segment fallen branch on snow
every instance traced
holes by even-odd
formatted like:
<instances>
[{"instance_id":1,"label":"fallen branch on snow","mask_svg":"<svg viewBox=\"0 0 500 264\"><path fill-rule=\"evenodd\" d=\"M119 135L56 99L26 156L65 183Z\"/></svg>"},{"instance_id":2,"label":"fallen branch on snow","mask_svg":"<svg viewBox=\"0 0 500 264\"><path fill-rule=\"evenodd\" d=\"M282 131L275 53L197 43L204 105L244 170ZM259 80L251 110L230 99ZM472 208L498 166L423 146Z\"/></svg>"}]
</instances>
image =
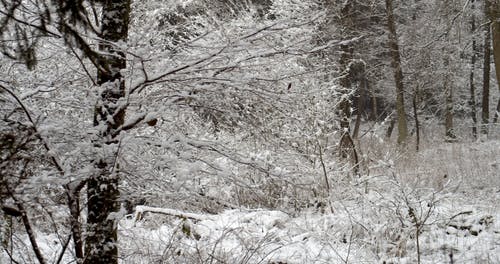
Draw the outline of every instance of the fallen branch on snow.
<instances>
[{"instance_id":1,"label":"fallen branch on snow","mask_svg":"<svg viewBox=\"0 0 500 264\"><path fill-rule=\"evenodd\" d=\"M136 222L142 219L142 215L146 212L155 213L173 216L181 218L190 219L200 221L209 219L209 216L200 214L192 213L188 213L173 209L144 206L140 205L141 206L136 206L135 213L134 222Z\"/></svg>"}]
</instances>

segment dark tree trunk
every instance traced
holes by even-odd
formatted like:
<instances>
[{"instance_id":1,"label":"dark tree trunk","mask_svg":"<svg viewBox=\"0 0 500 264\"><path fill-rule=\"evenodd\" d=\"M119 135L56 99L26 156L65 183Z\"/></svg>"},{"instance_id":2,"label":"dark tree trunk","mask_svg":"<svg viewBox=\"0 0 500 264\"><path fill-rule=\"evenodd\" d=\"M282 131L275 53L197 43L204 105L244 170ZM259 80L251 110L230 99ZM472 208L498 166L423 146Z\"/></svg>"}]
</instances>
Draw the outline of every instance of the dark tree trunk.
<instances>
[{"instance_id":1,"label":"dark tree trunk","mask_svg":"<svg viewBox=\"0 0 500 264\"><path fill-rule=\"evenodd\" d=\"M340 82L342 89L342 98L339 104L339 111L341 116L341 120L340 124L342 129L350 133L351 103L349 99L351 90L352 90L351 83L349 64L352 60L352 47L349 45L342 45L341 48L342 53L340 61L340 65L344 71L343 75Z\"/></svg>"},{"instance_id":2,"label":"dark tree trunk","mask_svg":"<svg viewBox=\"0 0 500 264\"><path fill-rule=\"evenodd\" d=\"M387 24L389 31L389 43L390 51L392 59L391 65L394 70L394 74L396 86L396 106L398 126L398 140L397 140L399 144L404 143L407 139L408 133L406 115L404 103L404 95L403 74L401 66L400 54L399 49L397 33L396 26L393 13L393 4L392 0L386 0Z\"/></svg>"},{"instance_id":3,"label":"dark tree trunk","mask_svg":"<svg viewBox=\"0 0 500 264\"><path fill-rule=\"evenodd\" d=\"M485 26L484 35L484 51L483 78L482 111L481 115L482 119L481 133L485 135L489 134L488 133L489 113L489 101L490 79L490 71L491 71L490 67L491 59L490 61L491 53L490 45L491 43L491 37L490 22ZM485 1L485 10L489 10L489 1Z\"/></svg>"},{"instance_id":4,"label":"dark tree trunk","mask_svg":"<svg viewBox=\"0 0 500 264\"><path fill-rule=\"evenodd\" d=\"M416 151L419 151L420 137L420 126L418 118L418 110L417 106L418 102L417 102L419 90L418 85L417 86L414 92L413 97L412 104L413 102L413 108L415 124L416 136Z\"/></svg>"},{"instance_id":5,"label":"dark tree trunk","mask_svg":"<svg viewBox=\"0 0 500 264\"><path fill-rule=\"evenodd\" d=\"M367 82L364 71L363 73L363 77L361 78L358 90L357 106L357 115L355 123L355 125L353 133L353 137L354 139L358 139L359 132L360 128L360 125L363 113L365 112L364 103L366 99L367 83Z\"/></svg>"},{"instance_id":6,"label":"dark tree trunk","mask_svg":"<svg viewBox=\"0 0 500 264\"><path fill-rule=\"evenodd\" d=\"M500 97L497 104L496 110L493 121L493 123L496 123L498 120L500 113Z\"/></svg>"},{"instance_id":7,"label":"dark tree trunk","mask_svg":"<svg viewBox=\"0 0 500 264\"><path fill-rule=\"evenodd\" d=\"M450 142L455 140L456 136L454 131L453 118L453 88L449 80L449 75L450 74L446 73L444 83L444 89L446 94L445 103L445 130L446 140ZM445 57L445 61L444 64L445 68L449 68L449 57Z\"/></svg>"},{"instance_id":8,"label":"dark tree trunk","mask_svg":"<svg viewBox=\"0 0 500 264\"><path fill-rule=\"evenodd\" d=\"M87 235L85 242L85 258L84 263L89 264L101 263L106 264L118 263L117 234L117 219L112 218L112 213L119 211L119 192L118 188L119 178L119 167L116 161L118 153L119 143L118 139L119 129L124 123L126 105L119 103L120 99L125 98L125 86L123 77L120 71L126 67L125 55L116 44L121 43L126 43L127 38L130 9L130 0L104 0L103 4L101 25L102 39L98 49L109 55L101 56L97 79L100 86L100 97L96 105L95 112L94 124L98 130L97 138L93 143L96 150L97 156L94 162L98 172L88 180L87 187L88 204Z\"/></svg>"},{"instance_id":9,"label":"dark tree trunk","mask_svg":"<svg viewBox=\"0 0 500 264\"><path fill-rule=\"evenodd\" d=\"M389 125L386 132L386 138L389 139L392 135L393 130L396 123L396 118L391 118Z\"/></svg>"},{"instance_id":10,"label":"dark tree trunk","mask_svg":"<svg viewBox=\"0 0 500 264\"><path fill-rule=\"evenodd\" d=\"M377 121L379 120L378 109L377 105L378 101L377 97L375 94L374 90L370 84L370 89L371 103L372 101L371 108L371 113L370 120ZM368 85L368 82L367 83Z\"/></svg>"},{"instance_id":11,"label":"dark tree trunk","mask_svg":"<svg viewBox=\"0 0 500 264\"><path fill-rule=\"evenodd\" d=\"M344 71L340 80L340 84L342 91L342 97L338 107L340 118L340 126L342 134L339 145L339 150L340 154L343 158L347 158L350 154L352 146L350 138L350 130L351 108L350 93L351 95L352 87L351 72L350 65L353 60L353 49L352 44L341 45L341 55L339 63L341 67ZM346 30L343 34L349 35L353 33L351 31L353 26L351 12L352 6L349 4L344 7L341 12L342 17L341 22Z\"/></svg>"},{"instance_id":12,"label":"dark tree trunk","mask_svg":"<svg viewBox=\"0 0 500 264\"><path fill-rule=\"evenodd\" d=\"M82 181L75 186L74 187L72 183L68 183L65 187L68 201L68 207L70 212L71 218L70 217L71 233L73 238L75 255L77 263L82 263L84 258L83 246L82 231L81 223L80 218L80 192L86 183Z\"/></svg>"},{"instance_id":13,"label":"dark tree trunk","mask_svg":"<svg viewBox=\"0 0 500 264\"><path fill-rule=\"evenodd\" d=\"M342 45L341 49L342 53L341 57L340 64L345 70L342 78L340 82L342 89L343 93L341 101L339 104L340 124L341 133L342 133L339 145L339 150L341 158L349 158L354 150L353 142L350 134L351 104L349 97L351 90L351 77L350 79L351 72L349 65L352 60L352 48L348 45Z\"/></svg>"},{"instance_id":14,"label":"dark tree trunk","mask_svg":"<svg viewBox=\"0 0 500 264\"><path fill-rule=\"evenodd\" d=\"M475 5L474 1L472 1L471 5L472 13L471 11L472 16L471 21L471 33L473 38L472 43L471 69L469 78L470 94L469 105L471 108L471 117L473 122L472 127L472 133L474 138L477 139L477 119L476 100L475 95L476 91L475 88L474 77L476 58L476 40L473 34L476 30L475 17L474 13Z\"/></svg>"},{"instance_id":15,"label":"dark tree trunk","mask_svg":"<svg viewBox=\"0 0 500 264\"><path fill-rule=\"evenodd\" d=\"M500 3L498 0L496 1L487 0L491 2L489 8L490 8L489 13L490 19L492 24L493 38L493 52L495 68L497 84L498 88L500 92ZM497 105L494 122L497 122L500 111L500 98Z\"/></svg>"}]
</instances>

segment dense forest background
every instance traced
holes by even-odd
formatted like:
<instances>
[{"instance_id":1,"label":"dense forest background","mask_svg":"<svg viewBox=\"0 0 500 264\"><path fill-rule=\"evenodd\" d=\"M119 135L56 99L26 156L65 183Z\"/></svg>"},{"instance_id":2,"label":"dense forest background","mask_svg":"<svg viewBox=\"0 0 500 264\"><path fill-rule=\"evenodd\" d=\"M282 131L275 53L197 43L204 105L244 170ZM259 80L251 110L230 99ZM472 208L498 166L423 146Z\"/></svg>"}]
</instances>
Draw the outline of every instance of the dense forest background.
<instances>
[{"instance_id":1,"label":"dense forest background","mask_svg":"<svg viewBox=\"0 0 500 264\"><path fill-rule=\"evenodd\" d=\"M500 119L500 2L496 0L341 0L145 0L0 0L0 263L426 263L500 263Z\"/></svg>"}]
</instances>

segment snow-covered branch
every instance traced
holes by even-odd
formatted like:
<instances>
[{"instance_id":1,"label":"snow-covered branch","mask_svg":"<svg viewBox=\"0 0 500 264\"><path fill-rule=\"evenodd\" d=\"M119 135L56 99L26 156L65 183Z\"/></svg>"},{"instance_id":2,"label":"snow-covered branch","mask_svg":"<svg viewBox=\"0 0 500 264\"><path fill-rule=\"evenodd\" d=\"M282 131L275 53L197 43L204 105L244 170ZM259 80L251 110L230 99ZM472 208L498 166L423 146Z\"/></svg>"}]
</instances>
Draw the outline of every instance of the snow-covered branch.
<instances>
[{"instance_id":1,"label":"snow-covered branch","mask_svg":"<svg viewBox=\"0 0 500 264\"><path fill-rule=\"evenodd\" d=\"M200 221L210 219L210 216L206 215L191 213L184 212L177 210L165 208L161 208L145 206L140 205L136 207L135 212L135 216L134 218L136 222L140 220L142 218L143 214L147 212L167 215L182 218L196 220Z\"/></svg>"}]
</instances>

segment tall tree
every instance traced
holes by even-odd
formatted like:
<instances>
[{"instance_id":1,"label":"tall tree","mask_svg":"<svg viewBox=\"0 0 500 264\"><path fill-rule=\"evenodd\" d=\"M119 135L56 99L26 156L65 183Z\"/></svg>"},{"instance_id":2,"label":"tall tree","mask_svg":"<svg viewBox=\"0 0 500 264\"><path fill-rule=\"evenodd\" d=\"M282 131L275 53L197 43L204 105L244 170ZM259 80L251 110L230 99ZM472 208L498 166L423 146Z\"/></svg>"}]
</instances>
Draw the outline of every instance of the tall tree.
<instances>
[{"instance_id":1,"label":"tall tree","mask_svg":"<svg viewBox=\"0 0 500 264\"><path fill-rule=\"evenodd\" d=\"M85 263L118 263L117 238L117 220L111 215L119 211L119 194L118 185L120 177L120 167L117 161L120 141L119 137L120 131L124 127L125 113L127 106L125 98L125 85L121 70L126 69L126 57L121 45L127 41L130 12L130 0L103 0L99 50L103 55L99 61L97 77L97 83L100 87L100 95L96 105L94 117L94 125L97 129L97 138L93 141L97 155L94 162L96 173L88 179L87 188L88 203L87 234L85 246Z\"/></svg>"},{"instance_id":2,"label":"tall tree","mask_svg":"<svg viewBox=\"0 0 500 264\"><path fill-rule=\"evenodd\" d=\"M452 51L450 51L449 45L445 45L442 50L444 55L443 62L444 80L443 84L443 88L445 96L445 109L444 113L445 125L445 132L446 140L450 141L455 139L456 137L454 130L453 120L454 116L454 110L453 91L454 89L453 84L450 79L451 79L451 71L452 66L450 63ZM450 36L452 33L453 23L450 19L450 12L453 10L452 1L448 0L443 1L444 17L446 25L448 30L446 38L450 43Z\"/></svg>"},{"instance_id":3,"label":"tall tree","mask_svg":"<svg viewBox=\"0 0 500 264\"><path fill-rule=\"evenodd\" d=\"M446 69L444 84L445 98L445 133L447 140L452 140L457 137L456 136L454 131L453 120L453 87L450 83L448 71L448 69ZM444 66L449 68L449 58L445 58L445 62Z\"/></svg>"},{"instance_id":4,"label":"tall tree","mask_svg":"<svg viewBox=\"0 0 500 264\"><path fill-rule=\"evenodd\" d=\"M497 82L497 86L500 92L500 0L486 0L491 3L489 3L489 10L488 14L491 21L491 26L493 34L493 52L495 68ZM497 121L500 114L500 99L498 100L495 116L495 122Z\"/></svg>"},{"instance_id":5,"label":"tall tree","mask_svg":"<svg viewBox=\"0 0 500 264\"><path fill-rule=\"evenodd\" d=\"M338 27L332 23L340 24L340 29L337 33L344 39L350 39L340 45L340 57L337 63L340 69L339 83L340 87L341 97L340 101L337 107L341 132L341 136L339 144L339 153L341 157L351 159L354 164L354 171L358 173L358 159L354 141L351 135L351 122L352 114L355 110L358 115L353 133L355 139L358 133L363 110L361 106L367 85L365 67L365 62L361 59L365 56L360 52L361 48L360 34L368 28L371 22L363 13L370 9L361 1L352 0L341 3L338 1L329 1L327 7L332 17L336 17L338 21L329 21L328 27ZM335 10L339 14L334 14Z\"/></svg>"},{"instance_id":6,"label":"tall tree","mask_svg":"<svg viewBox=\"0 0 500 264\"><path fill-rule=\"evenodd\" d=\"M475 2L476 1L472 0L471 5L472 12L471 13L471 22L470 20L471 26L470 30L472 37L472 45L471 50L472 48L471 61L471 67L469 77L469 90L470 94L469 101L469 105L471 108L471 117L473 122L472 127L472 133L474 138L477 138L477 121L476 100L475 77L475 70L477 46L476 41L474 34L476 30Z\"/></svg>"},{"instance_id":7,"label":"tall tree","mask_svg":"<svg viewBox=\"0 0 500 264\"><path fill-rule=\"evenodd\" d=\"M481 133L486 135L488 134L489 114L489 97L490 87L491 55L491 22L488 22L484 27L484 35L483 70L482 109L481 115L482 119ZM491 2L488 0L484 4L484 12L487 16L491 8ZM489 18L488 16L485 17Z\"/></svg>"},{"instance_id":8,"label":"tall tree","mask_svg":"<svg viewBox=\"0 0 500 264\"><path fill-rule=\"evenodd\" d=\"M341 75L340 84L342 88L342 97L339 105L340 121L340 126L342 134L339 145L340 153L346 159L354 149L353 142L350 135L351 131L350 125L351 113L351 101L350 96L353 90L351 77L353 74L350 66L353 60L354 47L352 43L348 43L341 45L341 52L339 64L343 71ZM354 19L357 12L356 7L356 1L347 1L341 9L341 18L340 20L344 30L341 35L348 37L353 35L355 23Z\"/></svg>"},{"instance_id":9,"label":"tall tree","mask_svg":"<svg viewBox=\"0 0 500 264\"><path fill-rule=\"evenodd\" d=\"M71 49L77 48L97 68L97 84L99 88L99 98L95 105L94 134L92 138L94 171L88 178L77 180L66 186L68 201L72 217L72 236L74 241L77 263L118 263L116 223L117 217L112 216L119 210L118 201L119 195L118 186L120 170L117 160L120 141L119 137L120 131L132 127L135 123L124 126L125 111L127 107L125 96L125 86L121 70L125 69L126 65L123 47L127 39L131 0L109 0L93 1L79 0L77 1L38 1L34 3L22 1L2 1L0 5L3 15L0 28L2 39L9 39L13 34L21 37L7 45L3 41L0 47L2 52L10 58L21 60L32 70L36 64L36 46L40 37L51 37L64 40L66 45ZM87 184L87 228L84 253L83 253L79 222L79 209L78 196L85 183ZM97 51L91 44L82 29L93 36L97 36L99 43ZM62 176L68 176L60 163L52 156L53 162ZM101 19L96 16L98 8L101 8ZM49 147L46 147L50 155L54 155ZM26 20L27 13L31 17L30 21ZM100 24L100 30L95 26Z\"/></svg>"},{"instance_id":10,"label":"tall tree","mask_svg":"<svg viewBox=\"0 0 500 264\"><path fill-rule=\"evenodd\" d=\"M394 75L396 87L396 107L398 123L398 138L397 140L399 144L403 143L407 140L408 132L405 108L404 101L404 95L403 72L401 66L401 59L398 42L398 38L394 16L393 11L393 0L385 0L386 6L387 24L389 32L389 46L392 59L391 64L394 71Z\"/></svg>"},{"instance_id":11,"label":"tall tree","mask_svg":"<svg viewBox=\"0 0 500 264\"><path fill-rule=\"evenodd\" d=\"M142 34L149 24L131 34L127 42L128 21L130 17L140 20L139 16L130 16L130 0L80 1L39 1L40 5L46 4L50 19L44 19L45 12L41 12L39 21L29 26L19 15L6 22L0 17L0 27L10 21L14 28L27 27L35 33L47 34L56 38L49 41L48 47L54 42L60 51L62 39L74 54L73 60L82 64L81 71L87 73L86 84L65 82L64 88L34 100L33 106L47 111L49 118L62 117L61 126L56 126L50 119L45 127L66 127L72 119L58 113L76 111L74 105L58 105L56 110L46 108L47 97L56 102L62 102L60 93L65 93L64 99L77 100L82 113L77 118L83 131L74 138L64 134L72 143L60 143L54 151L45 151L49 154L62 157L64 164L59 181L66 185L72 220L71 225L61 229L73 233L66 241L74 240L76 263L117 263L117 233L119 182L130 168L125 162L118 164L120 160L134 161L130 154L155 149L159 152L166 152L187 164L199 160L195 156L205 153L217 153L245 164L258 164L247 160L245 155L233 154L238 151L219 143L196 140L199 135L212 139L213 135L206 131L191 131L194 126L207 127L205 120L213 120L219 131L233 131L244 126L250 135L269 128L268 135L275 136L276 129L283 127L270 122L277 119L275 113L289 114L281 109L274 111L281 104L291 105L301 86L310 87L309 83L288 89L293 92L284 94L269 87L279 87L283 76L298 76L305 71L300 61L289 60L297 54L308 55L336 45L334 41L318 47L311 44L310 36L303 34L305 24L309 33L315 26L308 15L291 19L281 18L280 23L255 23L242 30L241 24L234 25L230 30L204 22L204 34L174 52L161 50ZM123 132L144 121L148 112L160 113L165 118L154 130L159 136L153 140L145 139L137 140L132 133L123 141ZM87 185L87 219L77 223L81 218L78 199L82 184ZM126 67L125 44L130 52L135 71L130 71L131 84L125 86L123 71ZM301 140L310 133L304 131L304 126L297 124L297 138ZM273 62L277 59L287 59L287 65L277 71ZM178 177L192 182L193 173L183 173ZM94 109L93 125L84 117ZM72 224L86 223L87 231L80 237L81 226ZM336 105L335 100L322 100L323 105ZM174 186L163 187L178 197ZM17 48L4 47L6 52L19 52ZM2 4L18 4L0 0L0 11L4 11ZM162 159L162 167L170 167L169 161ZM20 10L32 11L28 4ZM157 39L159 34L151 29L153 37ZM310 130L318 131L319 122ZM68 151L74 145L82 146L74 150ZM199 161L206 160L213 157L200 157ZM181 156L177 150L190 154ZM96 69L87 68L91 62ZM49 70L43 76L52 76ZM56 137L48 134L49 141ZM27 64L37 60L28 59ZM25 60L19 56L15 60ZM89 86L98 91L90 91ZM135 103L129 107L128 101ZM158 1L161 7L165 2ZM36 67L34 73L40 73ZM310 71L316 77L316 71Z\"/></svg>"}]
</instances>

